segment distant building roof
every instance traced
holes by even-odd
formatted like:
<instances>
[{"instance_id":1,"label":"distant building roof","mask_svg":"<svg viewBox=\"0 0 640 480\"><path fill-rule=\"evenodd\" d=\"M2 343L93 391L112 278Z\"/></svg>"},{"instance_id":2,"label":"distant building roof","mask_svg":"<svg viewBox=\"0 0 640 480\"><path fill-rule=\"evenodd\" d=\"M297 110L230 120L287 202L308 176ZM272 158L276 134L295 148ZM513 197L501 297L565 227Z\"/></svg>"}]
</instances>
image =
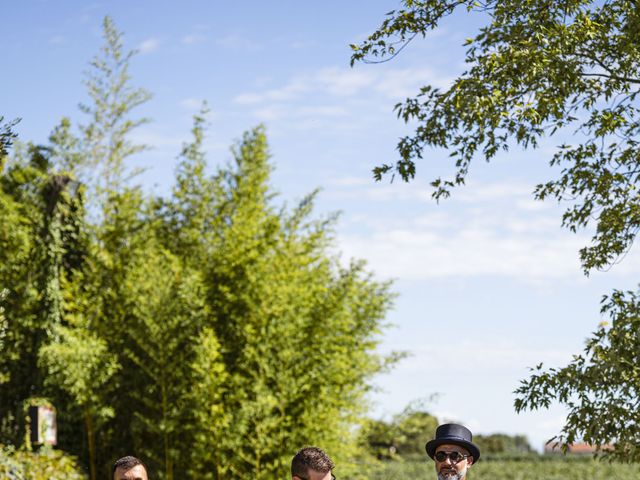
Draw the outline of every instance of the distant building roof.
<instances>
[{"instance_id":1,"label":"distant building roof","mask_svg":"<svg viewBox=\"0 0 640 480\"><path fill-rule=\"evenodd\" d=\"M593 454L598 452L598 446L585 443L574 443L567 446L567 453L570 454L580 455L581 454ZM551 454L562 453L562 449L560 444L552 442L553 443L546 444L544 448L544 453ZM600 447L600 451L605 450L611 449L614 447L611 445L604 445Z\"/></svg>"}]
</instances>

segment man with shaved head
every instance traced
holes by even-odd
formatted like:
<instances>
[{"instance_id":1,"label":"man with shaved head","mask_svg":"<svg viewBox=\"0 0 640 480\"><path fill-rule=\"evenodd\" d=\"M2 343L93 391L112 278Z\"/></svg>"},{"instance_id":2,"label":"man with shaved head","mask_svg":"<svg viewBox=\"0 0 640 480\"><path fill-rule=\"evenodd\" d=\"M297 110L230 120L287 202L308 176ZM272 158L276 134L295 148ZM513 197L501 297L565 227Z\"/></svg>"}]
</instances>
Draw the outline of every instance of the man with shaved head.
<instances>
[{"instance_id":1,"label":"man with shaved head","mask_svg":"<svg viewBox=\"0 0 640 480\"><path fill-rule=\"evenodd\" d=\"M113 466L113 480L148 480L147 471L143 462L138 458L131 456L126 456L116 461Z\"/></svg>"}]
</instances>

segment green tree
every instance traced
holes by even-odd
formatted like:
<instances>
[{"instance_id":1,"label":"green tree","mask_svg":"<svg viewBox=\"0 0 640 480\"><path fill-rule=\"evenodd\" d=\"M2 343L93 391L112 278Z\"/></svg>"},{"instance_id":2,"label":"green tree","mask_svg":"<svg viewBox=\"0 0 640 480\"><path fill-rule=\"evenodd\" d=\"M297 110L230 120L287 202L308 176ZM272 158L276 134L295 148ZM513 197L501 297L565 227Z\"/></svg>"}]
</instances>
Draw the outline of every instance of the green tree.
<instances>
[{"instance_id":1,"label":"green tree","mask_svg":"<svg viewBox=\"0 0 640 480\"><path fill-rule=\"evenodd\" d=\"M22 402L32 395L43 395L44 388L42 371L38 365L38 350L52 339L52 332L61 322L61 278L75 269L83 248L80 239L78 217L82 215L81 194L69 177L52 171L48 149L30 146L27 151L19 154L9 163L5 164L0 177L0 209L3 219L0 236L0 285L6 286L6 293L3 303L8 321L0 358L0 368L4 383L0 397L0 417L2 421L2 439L11 443L19 442L21 437L19 420Z\"/></svg>"},{"instance_id":2,"label":"green tree","mask_svg":"<svg viewBox=\"0 0 640 480\"><path fill-rule=\"evenodd\" d=\"M515 145L534 149L543 138L574 131L578 133L569 143L562 144L550 160L550 165L562 167L559 177L537 187L535 195L539 200L549 197L574 200L563 216L564 225L573 230L583 227L595 219L596 229L592 246L580 250L585 271L606 266L626 251L635 236L640 221L637 213L639 198L636 193L638 156L637 141L639 124L637 96L640 86L638 73L640 20L635 2L619 0L596 2L592 0L531 1L525 3L517 1L432 0L405 0L403 10L392 11L378 30L359 46L353 46L352 62L392 58L411 40L436 28L443 19L460 9L480 15L488 23L466 41L466 62L469 68L444 91L426 84L416 96L396 106L398 116L408 122L418 122L414 134L401 139L398 145L399 159L395 165L385 164L375 169L376 178L394 170L404 181L414 177L417 160L431 147L447 149L455 162L456 172L452 178L433 180L435 198L448 195L451 188L464 183L472 160L476 155L490 161L497 153Z\"/></svg>"},{"instance_id":3,"label":"green tree","mask_svg":"<svg viewBox=\"0 0 640 480\"><path fill-rule=\"evenodd\" d=\"M370 454L381 460L394 459L407 459L419 457L424 457L426 440L436 429L439 423L437 418L425 411L425 404L421 401L410 403L403 411L396 415L388 422L381 420L370 420L365 423L360 433L361 440Z\"/></svg>"},{"instance_id":4,"label":"green tree","mask_svg":"<svg viewBox=\"0 0 640 480\"><path fill-rule=\"evenodd\" d=\"M29 210L22 205L15 197L13 189L6 184L8 170L3 169L0 186L0 215L3 220L0 224L0 284L2 289L1 306L3 313L2 341L0 345L0 382L3 386L0 403L3 417L9 413L8 402L9 402L7 384L14 381L17 374L15 368L21 355L22 350L25 346L22 342L25 338L16 332L15 325L9 322L9 318L23 321L27 318L26 308L18 310L20 306L26 307L26 298L33 297L33 292L28 288L29 280L27 273L31 249L34 239L28 216ZM2 439L6 441L4 427Z\"/></svg>"},{"instance_id":5,"label":"green tree","mask_svg":"<svg viewBox=\"0 0 640 480\"><path fill-rule=\"evenodd\" d=\"M83 162L84 155L81 151L80 145L80 141L73 133L70 119L65 117L61 121L59 125L54 128L49 138L49 148L51 160L58 170L65 172L75 178L79 175Z\"/></svg>"},{"instance_id":6,"label":"green tree","mask_svg":"<svg viewBox=\"0 0 640 480\"><path fill-rule=\"evenodd\" d=\"M8 153L10 147L12 146L13 142L17 135L13 132L12 127L16 125L18 121L16 120L4 123L4 117L0 115L0 168L1 168Z\"/></svg>"},{"instance_id":7,"label":"green tree","mask_svg":"<svg viewBox=\"0 0 640 480\"><path fill-rule=\"evenodd\" d=\"M146 207L147 203L139 189L134 188L109 193L107 214L97 223L93 225L91 248L84 265L81 287L80 303L75 307L90 321L90 327L97 337L105 342L110 356L117 359L119 368L104 389L104 405L113 409L114 415L103 422L96 431L96 460L99 477L107 475L113 461L128 452L136 452L139 445L136 441L135 430L140 424L140 420L136 420L136 412L143 410L138 397L144 396L144 388L148 388L148 373L140 370L134 362L137 347L132 341L136 334L144 336L145 318L141 317L140 311L158 298L139 297L140 309L130 289L132 276L147 268L154 273L156 266L151 264L143 265L145 259L151 261L157 252L153 245L153 231ZM158 448L162 443L162 439L155 439L153 446ZM141 288L149 286L146 282L135 291L141 294ZM157 399L155 390L151 396ZM147 253L147 245L152 250ZM159 455L152 460L163 457Z\"/></svg>"},{"instance_id":8,"label":"green tree","mask_svg":"<svg viewBox=\"0 0 640 480\"><path fill-rule=\"evenodd\" d=\"M193 376L192 365L196 360L196 347L207 313L203 283L198 272L183 268L178 258L147 241L145 252L139 252L128 267L121 301L127 304L127 328L125 349L119 354L128 358L122 373L127 379L122 383L129 384L135 382L138 386L130 393L133 418L131 428L136 449L148 459L163 467L164 479L174 479L174 471L183 471L188 468L190 451L183 446L192 444L189 435L192 416L189 411ZM203 398L202 403L207 402L209 398Z\"/></svg>"},{"instance_id":9,"label":"green tree","mask_svg":"<svg viewBox=\"0 0 640 480\"><path fill-rule=\"evenodd\" d=\"M234 448L242 444L242 438L228 437L232 429L233 415L228 409L227 399L234 393L229 388L229 378L221 355L222 347L215 333L210 327L205 327L195 341L194 356L191 365L193 382L188 398L190 418L189 426L193 441L191 445L187 471L191 478L212 479L228 478Z\"/></svg>"},{"instance_id":10,"label":"green tree","mask_svg":"<svg viewBox=\"0 0 640 480\"><path fill-rule=\"evenodd\" d=\"M98 449L94 436L108 433L100 429L113 410L105 401L105 386L114 387L109 381L113 368L105 349L111 337L103 335L112 325L104 302L118 289L108 290L123 279L115 275L107 282L106 274L124 270L101 268L109 260L124 258L115 256L138 221L131 221L125 226L120 220L139 203L135 190L122 193L127 179L126 158L144 148L129 141L130 132L145 120L130 120L131 110L150 98L144 90L131 87L128 66L134 52L124 52L121 37L108 16L103 22L104 48L92 62L86 83L92 103L81 105L81 110L90 116L78 137L72 132L70 119L64 118L52 133L47 146L28 146L17 151L7 161L5 154L14 137L11 122L2 127L1 183L0 206L3 218L0 259L0 285L8 289L4 301L7 328L0 361L1 376L4 383L0 397L0 428L3 440L19 445L19 406L30 395L50 395L55 398L60 416L60 446L77 449L77 439L84 438L75 427L72 415L80 411L84 421L90 469L94 479L97 474L95 468L97 451L104 448L103 441ZM87 197L93 213L100 207L104 223L91 225L82 204ZM78 176L86 181L84 185L77 181ZM93 180L88 172L98 173Z\"/></svg>"},{"instance_id":11,"label":"green tree","mask_svg":"<svg viewBox=\"0 0 640 480\"><path fill-rule=\"evenodd\" d=\"M130 140L131 131L148 121L144 118L138 119L130 118L131 111L150 99L150 95L145 89L132 87L129 71L130 60L135 55L136 51L125 51L122 40L122 33L118 31L112 19L108 16L103 19L103 32L104 44L99 55L95 56L91 62L85 83L92 103L80 104L81 111L89 116L89 121L81 127L82 156L81 163L73 165L80 169L86 180L91 172L95 175L90 183L94 184L104 201L108 199L109 193L120 189L126 181L138 172L127 170L125 160L132 155L146 149L145 145L136 144ZM64 133L65 124L64 119L61 128Z\"/></svg>"},{"instance_id":12,"label":"green tree","mask_svg":"<svg viewBox=\"0 0 640 480\"><path fill-rule=\"evenodd\" d=\"M152 477L171 479L180 472L193 478L274 478L282 474L295 450L306 443L322 443L343 466L355 448L355 427L361 419L372 376L389 366L394 358L375 353L391 301L390 284L375 281L361 261L344 265L334 253L333 217L312 219L315 191L293 208L278 207L270 184L271 164L264 127L247 132L233 150L233 161L209 174L203 145L206 107L194 118L193 139L182 148L173 191L166 198L154 198L126 179L127 161L138 149L128 137L138 122L127 119L129 111L148 97L130 86L127 69L131 54L124 54L120 34L109 19L105 19L105 48L94 62L88 83L92 104L81 109L91 117L76 137L67 118L54 129L47 145L22 150L0 166L0 283L2 315L0 319L0 428L3 442L20 445L17 421L24 400L36 394L54 403L59 413L59 447L79 456L93 478L108 476L111 463L122 454L138 453L148 460ZM93 167L106 180L92 184L86 171Z\"/></svg>"},{"instance_id":13,"label":"green tree","mask_svg":"<svg viewBox=\"0 0 640 480\"><path fill-rule=\"evenodd\" d=\"M532 369L532 376L523 382L516 391L517 397L515 405L518 411L548 407L552 401L558 401L566 405L570 411L565 424L559 435L553 439L565 446L579 440L605 447L602 453L624 461L640 461L640 428L639 424L640 372L640 298L638 292L627 292L615 291L602 301L602 314L609 318L611 322L603 322L588 340L583 353L575 356L566 367L544 370L542 364Z\"/></svg>"},{"instance_id":14,"label":"green tree","mask_svg":"<svg viewBox=\"0 0 640 480\"><path fill-rule=\"evenodd\" d=\"M59 279L59 322L53 326L49 342L41 347L38 352L39 364L46 374L45 385L50 396L54 398L61 414L59 423L63 425L70 423L70 419L78 416L81 420L86 441L90 479L98 478L96 434L115 413L108 399L114 394L112 380L120 365L99 333L100 312L98 298L92 287L91 266L93 261L92 256L95 252L86 223L86 213L81 208L81 214L76 218L75 237L83 248L72 256L73 270L62 272ZM61 432L61 446L67 446L64 438L80 435L78 428Z\"/></svg>"},{"instance_id":15,"label":"green tree","mask_svg":"<svg viewBox=\"0 0 640 480\"><path fill-rule=\"evenodd\" d=\"M94 334L82 316L69 326L58 326L54 331L54 340L40 349L39 354L41 363L48 373L47 382L53 386L66 392L71 398L74 404L80 409L86 433L88 446L90 478L94 480L98 478L96 458L96 430L100 428L105 421L113 416L115 412L108 404L105 393L114 374L120 366L109 350L105 341Z\"/></svg>"},{"instance_id":16,"label":"green tree","mask_svg":"<svg viewBox=\"0 0 640 480\"><path fill-rule=\"evenodd\" d=\"M385 366L385 359L374 354L385 312L390 304L389 284L374 282L358 262L343 268L329 253L332 219L310 220L314 195L307 197L291 212L273 210L268 180L271 169L264 130L260 127L246 134L234 151L234 164L217 175L223 178L223 207L219 215L223 226L214 244L205 275L209 283L209 305L214 315L213 326L219 340L226 373L229 377L226 411L234 415L228 441L217 446L225 454L232 477L271 478L286 469L295 446L312 443L321 444L337 457L346 461L353 438L352 427L361 413L363 397L368 388L368 380Z\"/></svg>"},{"instance_id":17,"label":"green tree","mask_svg":"<svg viewBox=\"0 0 640 480\"><path fill-rule=\"evenodd\" d=\"M383 420L367 419L362 425L359 435L364 451L371 456L379 460L388 460L400 458L397 453L397 438L399 435L395 424Z\"/></svg>"},{"instance_id":18,"label":"green tree","mask_svg":"<svg viewBox=\"0 0 640 480\"><path fill-rule=\"evenodd\" d=\"M203 147L208 109L205 102L200 112L194 116L191 141L183 145L176 171L176 178L171 197L155 199L154 209L156 235L170 252L181 260L183 267L201 272L204 291L200 293L206 298L211 287L209 281L204 281L206 269L213 253L218 246L223 220L220 214L221 206L226 200L221 183L222 171L213 176L208 175L206 156ZM222 359L222 347L213 328L213 314L207 304L206 313L199 323L189 328L189 340L192 346L189 352L189 369L185 374L191 379L188 387L182 392L188 414L184 421L191 448L187 457L183 457L180 468L188 472L194 478L224 478L229 472L229 453L242 443L240 439L230 436L232 417L227 408L233 393L230 389L226 367Z\"/></svg>"},{"instance_id":19,"label":"green tree","mask_svg":"<svg viewBox=\"0 0 640 480\"><path fill-rule=\"evenodd\" d=\"M220 215L222 205L227 201L222 190L222 176L221 172L214 176L208 175L206 155L203 149L203 143L206 133L208 109L205 101L199 113L194 116L194 124L191 132L193 137L191 141L183 145L175 175L175 182L171 198L167 199L158 198L156 203L157 215L163 219L158 228L164 230L160 234L171 251L179 255L193 266L201 265L203 259L210 255L211 244L220 233L222 226Z\"/></svg>"},{"instance_id":20,"label":"green tree","mask_svg":"<svg viewBox=\"0 0 640 480\"><path fill-rule=\"evenodd\" d=\"M638 95L640 88L640 16L636 2L628 0L489 1L461 0L404 0L402 9L390 12L378 30L360 45L353 45L352 63L359 61L378 62L394 58L411 40L437 28L446 17L456 13L480 16L485 25L465 42L467 70L446 89L423 86L416 96L395 106L399 118L417 124L414 133L399 140L397 162L376 167L373 175L378 179L390 171L409 181L416 173L416 163L432 148L448 149L456 167L452 178L436 178L432 183L436 200L448 196L453 187L464 184L472 161L476 156L489 161L500 152L516 146L526 149L536 148L544 138L558 137L561 143L548 162L560 174L535 188L535 199L569 200L562 224L573 231L592 226L592 243L579 250L584 273L611 265L629 250L640 227L639 164L638 136L640 131ZM604 313L621 312L610 326L600 328L589 340L587 350L566 368L545 371L542 367L518 389L517 410L544 407L555 399L571 408L561 439L570 440L581 438L597 443L617 443L616 455L628 450L629 458L640 459L632 446L640 444L640 429L618 427L618 419L625 419L630 426L640 423L637 405L639 376L636 369L605 379L611 382L603 391L600 379L591 374L601 368L615 369L622 363L636 365L640 332L635 326L634 297L614 292L605 303ZM632 348L614 350L609 342L618 337L628 338Z\"/></svg>"},{"instance_id":21,"label":"green tree","mask_svg":"<svg viewBox=\"0 0 640 480\"><path fill-rule=\"evenodd\" d=\"M527 439L524 435L510 435L497 433L488 435L474 435L473 439L483 455L490 454L496 454L519 455L533 453L534 451L531 447Z\"/></svg>"},{"instance_id":22,"label":"green tree","mask_svg":"<svg viewBox=\"0 0 640 480\"><path fill-rule=\"evenodd\" d=\"M422 457L424 455L426 442L425 438L429 436L429 432L435 432L439 423L437 418L425 411L415 410L409 407L396 418L399 431L401 435L397 447L399 454L405 457L416 456Z\"/></svg>"},{"instance_id":23,"label":"green tree","mask_svg":"<svg viewBox=\"0 0 640 480\"><path fill-rule=\"evenodd\" d=\"M31 164L23 165L9 165L5 162L2 167L0 182L0 214L3 220L0 224L0 284L3 291L2 304L5 316L0 356L0 367L2 386L0 390L0 441L9 444L21 441L20 423L22 403L41 382L35 359L36 352L46 335L46 327L35 314L38 303L38 272L42 271L33 260L42 226L42 204L40 195L46 174Z\"/></svg>"}]
</instances>

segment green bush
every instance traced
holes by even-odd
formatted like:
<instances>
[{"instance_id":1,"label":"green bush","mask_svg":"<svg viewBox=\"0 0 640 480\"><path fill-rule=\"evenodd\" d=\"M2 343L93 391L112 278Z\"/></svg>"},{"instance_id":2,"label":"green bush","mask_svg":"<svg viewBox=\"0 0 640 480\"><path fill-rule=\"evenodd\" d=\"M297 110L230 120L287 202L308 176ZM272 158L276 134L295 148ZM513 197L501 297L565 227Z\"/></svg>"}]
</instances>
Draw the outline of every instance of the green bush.
<instances>
[{"instance_id":1,"label":"green bush","mask_svg":"<svg viewBox=\"0 0 640 480\"><path fill-rule=\"evenodd\" d=\"M0 480L86 480L87 477L81 471L73 457L56 450L46 450L39 453L17 450L0 446Z\"/></svg>"}]
</instances>

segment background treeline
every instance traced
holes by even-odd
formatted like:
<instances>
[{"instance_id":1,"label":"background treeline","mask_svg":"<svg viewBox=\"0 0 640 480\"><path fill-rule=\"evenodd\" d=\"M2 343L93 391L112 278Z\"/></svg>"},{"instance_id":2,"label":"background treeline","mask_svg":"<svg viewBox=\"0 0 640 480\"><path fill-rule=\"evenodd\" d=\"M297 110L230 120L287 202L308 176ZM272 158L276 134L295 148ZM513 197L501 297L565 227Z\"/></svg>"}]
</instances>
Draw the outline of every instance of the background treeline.
<instances>
[{"instance_id":1,"label":"background treeline","mask_svg":"<svg viewBox=\"0 0 640 480\"><path fill-rule=\"evenodd\" d=\"M374 353L392 298L388 284L375 281L359 262L342 264L333 247L333 217L316 219L312 215L315 192L291 208L277 206L269 181L272 168L264 128L258 127L244 134L232 150L232 158L225 166L209 167L203 147L206 108L195 117L191 141L182 147L171 193L160 197L145 193L136 183L127 159L147 147L131 142L131 131L146 120L132 118L131 111L151 97L145 90L132 87L127 68L132 54L123 48L121 35L108 17L104 23L104 47L92 63L86 80L90 101L81 107L87 122L76 126L65 118L53 131L47 145L17 145L0 151L0 445L24 446L24 406L45 397L58 411L58 448L76 456L93 478L108 478L113 460L128 453L138 455L149 463L152 478L269 479L286 476L292 453L305 444L322 445L345 469L358 452L357 425L361 420L370 378L394 360Z\"/></svg>"},{"instance_id":2,"label":"background treeline","mask_svg":"<svg viewBox=\"0 0 640 480\"><path fill-rule=\"evenodd\" d=\"M425 444L431 438L440 422L436 417L428 413L422 401L416 401L409 404L405 409L388 420L367 419L360 429L360 441L369 457L384 461L422 461L426 460ZM537 452L533 449L525 435L510 435L499 433L473 436L474 443L480 448L483 460L510 459L526 459L538 456Z\"/></svg>"}]
</instances>

